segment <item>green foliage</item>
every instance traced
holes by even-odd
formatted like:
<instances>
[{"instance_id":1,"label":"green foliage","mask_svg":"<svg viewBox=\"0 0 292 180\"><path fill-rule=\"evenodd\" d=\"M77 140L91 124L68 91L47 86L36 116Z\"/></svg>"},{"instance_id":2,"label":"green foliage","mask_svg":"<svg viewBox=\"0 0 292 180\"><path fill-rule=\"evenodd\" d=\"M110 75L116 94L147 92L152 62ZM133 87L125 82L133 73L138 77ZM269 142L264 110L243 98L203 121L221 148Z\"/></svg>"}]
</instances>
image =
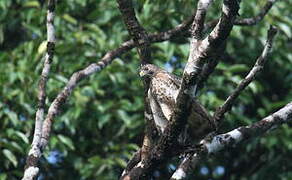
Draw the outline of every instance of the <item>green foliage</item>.
<instances>
[{"instance_id":1,"label":"green foliage","mask_svg":"<svg viewBox=\"0 0 292 180\"><path fill-rule=\"evenodd\" d=\"M139 61L136 51L132 50L118 58L104 70L82 81L72 94L55 121L49 145L41 162L41 178L46 179L115 179L119 176L127 161L136 150L141 143L144 129L143 112L143 86L137 75ZM21 179L26 157L32 137L37 99L37 87L46 45L46 6L43 1L23 0L5 0L0 2L0 165L0 180ZM223 131L227 131L239 126L250 124L270 114L290 101L292 97L291 88L292 81L291 66L292 60L291 47L292 31L291 16L292 4L286 0L276 4L262 22L253 27L235 27L227 44L227 51L233 58L223 58L214 73L200 93L200 100L212 113L234 89L238 83L247 73L261 52L269 24L276 26L281 30L274 44L274 49L263 71L257 78L240 96L231 112L226 116ZM48 98L45 104L48 106L64 86L72 73L85 67L91 63L96 62L108 51L117 47L121 43L129 38L115 1L101 0L73 0L69 1L58 1L55 20L57 42L55 55L48 84ZM285 125L272 133L224 153L220 156L206 162L195 171L191 177L205 179L289 179L292 169L291 165L292 129ZM141 23L150 32L159 32L173 27L190 15L195 6L195 2L190 0L167 1L163 0L152 1L151 0L135 1L135 8ZM167 42L152 44L154 63L180 74L188 55L188 42L184 37ZM242 18L255 15L267 0L259 1L243 1L240 13ZM211 20L219 17L219 5L222 1L216 1L206 19ZM164 179L170 171L162 169L160 174L159 179ZM216 170L219 166L225 168L225 173L220 175ZM201 173L206 166L208 173Z\"/></svg>"}]
</instances>

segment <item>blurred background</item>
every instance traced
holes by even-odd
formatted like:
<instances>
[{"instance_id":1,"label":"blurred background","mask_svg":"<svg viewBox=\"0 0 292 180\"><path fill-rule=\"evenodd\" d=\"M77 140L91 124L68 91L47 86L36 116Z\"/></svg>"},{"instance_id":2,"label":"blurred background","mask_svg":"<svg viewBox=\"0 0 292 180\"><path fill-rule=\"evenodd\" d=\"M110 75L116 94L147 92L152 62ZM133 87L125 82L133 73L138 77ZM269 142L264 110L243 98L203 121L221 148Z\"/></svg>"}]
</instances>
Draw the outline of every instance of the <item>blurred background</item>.
<instances>
[{"instance_id":1,"label":"blurred background","mask_svg":"<svg viewBox=\"0 0 292 180\"><path fill-rule=\"evenodd\" d=\"M129 52L124 54L101 72L91 76L80 82L55 121L49 144L40 163L41 170L39 179L94 179L109 180L116 179L120 175L128 160L141 144L144 130L143 109L143 88L137 72L139 61L135 48ZM46 48L46 2L42 0L0 0L0 176L0 180L8 180L20 179L23 173L26 156L32 140L37 99L37 86ZM275 25L280 31L275 40L273 51L261 73L240 96L232 110L225 118L222 132L226 132L239 126L248 125L259 120L282 107L292 99L292 12L292 2L281 1L276 3L265 18L257 26L234 27L228 41L226 50L229 55L221 59L214 73L200 92L199 101L212 113L223 102L253 65L257 57L261 54L269 25ZM116 48L129 37L114 0L70 0L66 1L58 1L56 10L55 23L57 42L47 91L48 95L46 104L49 105L64 86L72 73L85 67L91 63L96 62L108 51ZM190 179L215 180L262 180L292 180L292 130L291 125L285 125L266 135L225 151L203 162L191 174ZM139 21L151 33L164 31L174 27L191 15L196 4L194 0L178 0L174 1L156 0L140 0L133 2ZM154 63L180 76L188 55L188 38L178 37L173 40L151 45ZM241 2L240 18L255 16L268 0L258 0ZM154 172L153 179L167 179L173 172L179 159L173 159L168 165L159 168ZM217 19L220 15L220 5L223 1L215 1L208 13L207 20Z\"/></svg>"}]
</instances>

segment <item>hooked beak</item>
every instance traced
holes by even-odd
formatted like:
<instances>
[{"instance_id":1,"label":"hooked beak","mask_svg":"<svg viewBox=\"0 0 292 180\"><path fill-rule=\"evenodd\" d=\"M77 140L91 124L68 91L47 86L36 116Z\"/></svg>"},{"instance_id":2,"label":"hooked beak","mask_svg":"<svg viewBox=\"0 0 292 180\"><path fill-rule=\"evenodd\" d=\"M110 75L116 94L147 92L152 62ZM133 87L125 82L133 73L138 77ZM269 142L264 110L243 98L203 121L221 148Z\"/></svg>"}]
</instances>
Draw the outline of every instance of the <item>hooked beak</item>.
<instances>
[{"instance_id":1,"label":"hooked beak","mask_svg":"<svg viewBox=\"0 0 292 180\"><path fill-rule=\"evenodd\" d=\"M140 77L146 76L145 75L144 71L140 71L139 74Z\"/></svg>"}]
</instances>

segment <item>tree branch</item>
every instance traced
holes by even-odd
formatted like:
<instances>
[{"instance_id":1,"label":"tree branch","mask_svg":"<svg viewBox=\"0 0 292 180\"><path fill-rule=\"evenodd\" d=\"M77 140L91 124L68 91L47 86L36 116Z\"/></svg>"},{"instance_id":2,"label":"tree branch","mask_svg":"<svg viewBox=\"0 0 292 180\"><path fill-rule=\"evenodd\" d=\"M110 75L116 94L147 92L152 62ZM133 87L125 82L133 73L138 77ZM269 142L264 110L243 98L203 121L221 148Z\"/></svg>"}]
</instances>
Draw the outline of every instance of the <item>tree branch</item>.
<instances>
[{"instance_id":1,"label":"tree branch","mask_svg":"<svg viewBox=\"0 0 292 180\"><path fill-rule=\"evenodd\" d=\"M119 9L122 15L124 23L125 23L129 33L133 39L134 43L137 47L137 51L139 55L141 61L141 65L147 64L151 62L151 57L150 42L148 34L144 28L140 25L136 17L134 9L131 0L117 0L119 7ZM129 171L140 161L137 160L143 161L147 158L150 150L153 143L153 134L156 128L152 126L154 121L153 115L150 107L148 93L149 86L149 82L144 81L144 108L145 106L144 115L146 124L144 140L139 154L135 155L129 162L127 168L123 173L121 178L126 177Z\"/></svg>"},{"instance_id":2,"label":"tree branch","mask_svg":"<svg viewBox=\"0 0 292 180\"><path fill-rule=\"evenodd\" d=\"M192 24L191 29L191 37L196 40L198 40L202 39L203 32L205 20L205 18L207 11L208 7L210 6L213 1L214 0L199 0L197 4L197 8L196 15ZM195 48L194 46L193 48Z\"/></svg>"},{"instance_id":3,"label":"tree branch","mask_svg":"<svg viewBox=\"0 0 292 180\"><path fill-rule=\"evenodd\" d=\"M190 91L195 84L197 79L196 75L200 72L197 67L203 65L203 64L207 57L211 57L211 53L217 49L221 44L228 36L232 28L232 24L237 14L239 8L238 4L236 0L225 0L223 4L222 15L218 24L210 35L203 42L208 45L198 50L198 54L194 53L191 54L183 74L183 81L178 94L176 107L174 109L174 113L169 124L167 126L164 133L160 139L158 143L153 149L149 157L144 163L139 163L136 167L132 169L127 179L146 178L149 174L154 168L154 167L163 162L169 157L171 156L171 153L176 144L176 140L185 125L190 105L188 100L190 96Z\"/></svg>"},{"instance_id":4,"label":"tree branch","mask_svg":"<svg viewBox=\"0 0 292 180\"><path fill-rule=\"evenodd\" d=\"M198 2L196 15L193 23L191 27L191 32L190 51L189 58L188 62L195 61L193 58L194 58L196 53L198 53L197 50L197 49L200 44L201 39L202 41L203 36L203 32L204 28L205 18L207 11L208 7L210 6L213 1L214 0L199 0ZM194 82L192 89L193 93L193 96L195 96L197 87ZM190 67L189 66L194 63L188 63L186 67ZM202 68L203 66L202 64L202 67L196 67L198 68ZM204 69L204 72L206 72L206 69ZM215 63L216 65L218 64L216 63Z\"/></svg>"},{"instance_id":5,"label":"tree branch","mask_svg":"<svg viewBox=\"0 0 292 180\"><path fill-rule=\"evenodd\" d=\"M265 16L272 7L277 0L268 0L264 7L262 9L259 14L254 17L248 18L239 19L235 19L234 24L234 25L238 25L243 26L249 25L249 26L258 24ZM220 53L211 61L207 62L207 63L203 68L198 81L198 86L197 88L199 89L203 87L203 83L207 80L210 75L215 69L218 63L218 59L220 58L222 53ZM217 24L219 20L215 20L205 25L205 31L213 27ZM222 51L220 50L222 52L224 52L225 48L226 47L222 47Z\"/></svg>"},{"instance_id":6,"label":"tree branch","mask_svg":"<svg viewBox=\"0 0 292 180\"><path fill-rule=\"evenodd\" d=\"M132 158L128 161L127 165L123 172L121 176L121 179L129 173L131 169L133 169L141 160L141 153L142 155L141 149L144 149L142 148L140 149L136 152L135 153Z\"/></svg>"},{"instance_id":7,"label":"tree branch","mask_svg":"<svg viewBox=\"0 0 292 180\"><path fill-rule=\"evenodd\" d=\"M203 65L205 64L207 60L215 56L224 42L227 38L233 26L233 21L235 20L237 13L239 9L239 6L236 0L224 0L222 10L222 14L220 19L216 26L210 34L210 35L206 37L203 41L196 45L194 41L191 42L189 59L184 70L183 77L183 82L178 97L177 102L180 102L180 97L185 97L181 99L187 99L188 94L187 96L186 91L189 95L195 89L199 79L199 74L201 73ZM194 96L194 94L191 95Z\"/></svg>"},{"instance_id":8,"label":"tree branch","mask_svg":"<svg viewBox=\"0 0 292 180\"><path fill-rule=\"evenodd\" d=\"M46 93L46 86L50 70L50 69L54 54L55 40L55 30L53 22L54 20L55 0L48 0L47 20L46 24L47 28L47 50L41 75L39 82L38 103L38 108L36 114L35 127L33 139L30 150L27 157L23 180L30 180L34 179L37 175L39 171L38 163L38 159L39 159L41 155L41 151L40 146L42 134L42 128L44 117Z\"/></svg>"},{"instance_id":9,"label":"tree branch","mask_svg":"<svg viewBox=\"0 0 292 180\"><path fill-rule=\"evenodd\" d=\"M148 34L145 30L139 23L135 15L135 12L131 0L117 0L124 22L125 23L129 33L137 46L137 48L141 61L142 64L146 64L151 62L151 58L150 44Z\"/></svg>"},{"instance_id":10,"label":"tree branch","mask_svg":"<svg viewBox=\"0 0 292 180\"><path fill-rule=\"evenodd\" d=\"M99 62L90 64L90 65L79 71L74 73L70 78L69 82L67 84L64 88L58 95L51 105L43 125L42 133L37 134L43 134L40 145L41 147L39 152L45 148L47 144L53 120L60 110L61 106L65 103L66 99L68 98L78 82L85 78L94 73L99 72L113 61L117 57L130 50L135 47L134 41L130 40L121 44L119 48L112 50L108 52L103 56ZM170 30L163 32L152 34L149 35L149 39L150 43L160 42L168 40L183 34L188 31L189 27L193 21L195 14L195 12L192 16L182 23L174 28ZM29 165L25 167L32 167L25 170L25 176L26 177L33 173L38 172L38 168ZM39 156L35 156L30 160L31 164L37 164L41 154ZM42 126L36 123L36 127L40 127ZM43 116L41 112L39 116L39 117ZM36 163L32 163L33 160ZM40 128L36 129L40 130ZM34 141L37 142L37 140Z\"/></svg>"},{"instance_id":11,"label":"tree branch","mask_svg":"<svg viewBox=\"0 0 292 180\"><path fill-rule=\"evenodd\" d=\"M41 152L46 146L48 142L52 124L55 117L58 113L63 105L74 89L79 82L94 73L99 72L112 62L115 58L130 50L135 47L134 41L130 40L121 44L119 48L112 50L108 52L103 56L99 62L91 64L85 68L81 70L76 72L71 76L69 81L64 88L58 95L54 100L52 104L50 105L48 113L45 120L43 124L43 129L40 129L41 125L36 123L37 129L43 133L37 133L42 135L41 141L38 146L31 147L31 151L32 151L29 155L33 152L38 154L33 156L29 156L27 162L25 174L23 179L25 180L29 177L35 177L39 170L36 165L39 160L41 156ZM189 26L191 22L191 17L174 28L165 32L158 33L149 35L150 43L161 42L170 39L185 31ZM40 135L37 136L40 137Z\"/></svg>"},{"instance_id":12,"label":"tree branch","mask_svg":"<svg viewBox=\"0 0 292 180\"><path fill-rule=\"evenodd\" d=\"M184 179L187 175L187 174L192 168L192 164L196 164L200 160L200 156L199 158L198 154L197 154L190 153L185 156L187 157L184 157L179 166L173 174L170 179L171 180L179 180Z\"/></svg>"},{"instance_id":13,"label":"tree branch","mask_svg":"<svg viewBox=\"0 0 292 180\"><path fill-rule=\"evenodd\" d=\"M276 28L272 26L271 25L269 30L268 30L266 43L264 47L263 51L261 55L257 60L254 66L250 71L247 76L243 79L232 93L226 100L223 104L223 105L218 108L217 109L213 116L216 123L217 124L219 125L221 120L226 112L230 111L236 99L239 95L241 91L245 89L245 87L249 85L254 79L258 73L262 70L267 59L267 57L271 50L272 46L273 40L277 32Z\"/></svg>"},{"instance_id":14,"label":"tree branch","mask_svg":"<svg viewBox=\"0 0 292 180\"><path fill-rule=\"evenodd\" d=\"M270 26L270 28L268 31L268 35L266 43L263 51L262 54L257 60L254 66L245 79L240 83L236 89L228 98L223 105L219 108L217 110L214 115L214 120L215 118L217 125L223 116L232 106L236 98L240 93L255 77L258 72L262 69L265 62L268 54L270 51L272 47L272 43L277 31L274 27ZM173 173L172 179L184 179L186 176L186 172L188 172L190 168L191 170L191 165L196 163L202 158L202 154L194 153L190 153L195 155L189 155L186 157L184 159L179 166L179 167L174 174Z\"/></svg>"},{"instance_id":15,"label":"tree branch","mask_svg":"<svg viewBox=\"0 0 292 180\"><path fill-rule=\"evenodd\" d=\"M229 148L227 147L232 147L247 140L255 138L278 127L282 124L292 122L292 101L284 107L260 121L253 124L249 126L243 126L235 129L227 133L217 135L210 139L206 138L200 144L200 148L195 150L195 155L191 158L186 158L172 176L176 177L173 179L180 180L186 178L188 171L195 167L200 159L207 156L215 154L222 150Z\"/></svg>"},{"instance_id":16,"label":"tree branch","mask_svg":"<svg viewBox=\"0 0 292 180\"><path fill-rule=\"evenodd\" d=\"M245 25L249 25L249 26L258 24L265 16L269 11L277 0L268 0L264 7L263 7L259 13L259 14L254 17L250 18L238 19L235 20L234 24L237 25L243 26Z\"/></svg>"}]
</instances>

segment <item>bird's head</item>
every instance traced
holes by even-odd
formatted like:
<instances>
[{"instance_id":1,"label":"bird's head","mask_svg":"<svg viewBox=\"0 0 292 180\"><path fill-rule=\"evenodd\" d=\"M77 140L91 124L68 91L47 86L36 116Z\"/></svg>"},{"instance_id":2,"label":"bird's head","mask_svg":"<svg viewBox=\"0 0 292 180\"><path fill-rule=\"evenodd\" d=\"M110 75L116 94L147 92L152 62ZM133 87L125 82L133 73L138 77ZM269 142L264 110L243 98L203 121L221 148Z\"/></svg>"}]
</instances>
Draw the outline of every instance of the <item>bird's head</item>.
<instances>
[{"instance_id":1,"label":"bird's head","mask_svg":"<svg viewBox=\"0 0 292 180\"><path fill-rule=\"evenodd\" d=\"M142 65L139 71L139 74L141 78L152 78L155 73L161 70L160 69L160 68L152 64L145 64L147 65Z\"/></svg>"}]
</instances>

